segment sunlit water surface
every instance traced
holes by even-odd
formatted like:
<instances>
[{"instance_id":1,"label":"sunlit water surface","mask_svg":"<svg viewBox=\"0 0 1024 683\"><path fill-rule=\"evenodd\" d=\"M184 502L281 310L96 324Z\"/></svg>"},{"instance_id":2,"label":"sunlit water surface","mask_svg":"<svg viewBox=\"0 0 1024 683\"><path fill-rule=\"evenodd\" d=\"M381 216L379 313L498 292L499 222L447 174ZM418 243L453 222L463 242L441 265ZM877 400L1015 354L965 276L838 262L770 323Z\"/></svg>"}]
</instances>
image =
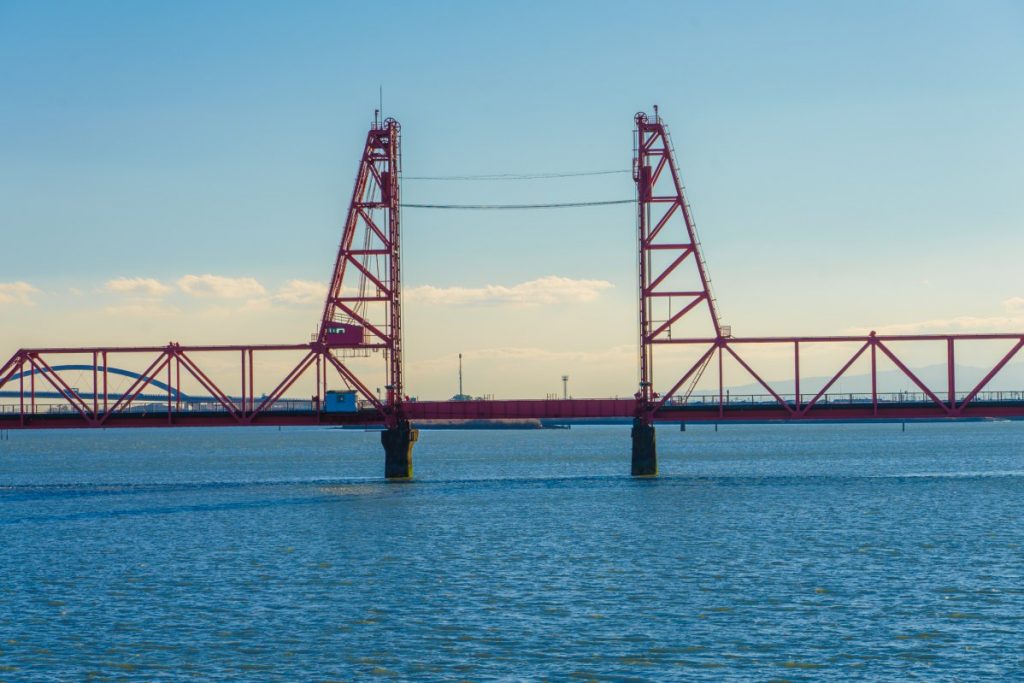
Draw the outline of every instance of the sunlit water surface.
<instances>
[{"instance_id":1,"label":"sunlit water surface","mask_svg":"<svg viewBox=\"0 0 1024 683\"><path fill-rule=\"evenodd\" d=\"M221 429L14 433L0 444L0 680L343 680L396 677L414 680L627 680L998 678L1024 677L1024 423L980 423L955 425L797 426L659 428L662 477L641 481L628 477L628 427L595 427L553 431L425 432L416 448L416 483L386 484L378 434L324 429Z\"/></svg>"}]
</instances>

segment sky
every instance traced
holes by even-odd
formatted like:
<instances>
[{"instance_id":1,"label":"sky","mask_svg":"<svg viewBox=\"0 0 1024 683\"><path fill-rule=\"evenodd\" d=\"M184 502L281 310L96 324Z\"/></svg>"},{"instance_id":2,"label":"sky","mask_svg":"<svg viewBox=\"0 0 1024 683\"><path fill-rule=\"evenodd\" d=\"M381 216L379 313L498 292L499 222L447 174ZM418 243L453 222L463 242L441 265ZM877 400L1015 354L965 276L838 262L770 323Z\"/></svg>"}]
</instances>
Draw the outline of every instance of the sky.
<instances>
[{"instance_id":1,"label":"sky","mask_svg":"<svg viewBox=\"0 0 1024 683\"><path fill-rule=\"evenodd\" d=\"M303 342L315 329L365 135L382 88L384 113L401 121L405 176L569 172L630 168L634 113L657 104L672 136L724 321L740 335L1024 330L1024 191L1024 6L1018 2L660 2L372 3L320 2L0 2L0 355L42 345ZM570 374L570 393L581 396L631 395L636 384L635 217L631 206L531 212L445 212L408 209L403 214L407 388L416 395L441 399L457 391L457 354L464 353L467 394L538 398L562 390L561 374ZM597 201L633 197L631 177L621 174L516 182L402 182L405 202L442 203ZM762 359L766 374L789 372L782 357ZM663 382L674 372L670 362L661 364Z\"/></svg>"}]
</instances>

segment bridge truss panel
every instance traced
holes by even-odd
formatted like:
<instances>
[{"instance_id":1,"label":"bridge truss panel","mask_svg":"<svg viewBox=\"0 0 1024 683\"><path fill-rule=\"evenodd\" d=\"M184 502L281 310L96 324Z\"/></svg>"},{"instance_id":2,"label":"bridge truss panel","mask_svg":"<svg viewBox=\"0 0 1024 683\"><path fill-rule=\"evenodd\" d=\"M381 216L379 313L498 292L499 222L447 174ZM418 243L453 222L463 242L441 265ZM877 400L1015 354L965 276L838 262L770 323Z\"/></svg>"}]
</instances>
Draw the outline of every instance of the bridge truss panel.
<instances>
[{"instance_id":1,"label":"bridge truss panel","mask_svg":"<svg viewBox=\"0 0 1024 683\"><path fill-rule=\"evenodd\" d=\"M325 398L330 383L342 383L365 396L353 414L344 417L360 423L386 423L385 406L324 344L315 342L295 345L188 346L172 343L162 347L117 347L21 349L0 367L0 397L13 401L0 403L0 428L104 427L318 424L326 413ZM309 392L295 399L295 392L301 387Z\"/></svg>"}]
</instances>

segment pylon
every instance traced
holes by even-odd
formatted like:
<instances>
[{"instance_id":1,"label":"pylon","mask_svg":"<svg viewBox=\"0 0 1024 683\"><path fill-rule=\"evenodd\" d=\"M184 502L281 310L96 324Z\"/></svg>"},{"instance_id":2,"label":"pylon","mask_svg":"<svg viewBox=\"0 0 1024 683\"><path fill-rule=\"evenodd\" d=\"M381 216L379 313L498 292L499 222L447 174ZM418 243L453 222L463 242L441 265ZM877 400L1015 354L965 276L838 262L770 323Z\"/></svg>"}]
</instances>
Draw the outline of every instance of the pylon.
<instances>
[{"instance_id":1,"label":"pylon","mask_svg":"<svg viewBox=\"0 0 1024 683\"><path fill-rule=\"evenodd\" d=\"M400 236L400 181L401 163L399 123L391 117L381 122L376 118L367 136L322 317L318 339L337 359L379 352L384 354L386 397L381 405L388 427L395 427L402 419L403 382L402 367ZM376 405L379 401L362 382L353 387Z\"/></svg>"},{"instance_id":2,"label":"pylon","mask_svg":"<svg viewBox=\"0 0 1024 683\"><path fill-rule=\"evenodd\" d=\"M636 114L634 138L634 176L637 194L640 359L639 388L637 394L637 418L645 424L652 424L654 412L687 381L693 378L693 372L688 373L669 389L660 393L655 390L654 379L655 347L681 340L678 335L673 340L673 328L687 330L686 335L692 335L696 326L701 326L709 332L700 336L722 338L722 329L696 230L680 179L669 134L655 107L653 120L644 112Z\"/></svg>"}]
</instances>

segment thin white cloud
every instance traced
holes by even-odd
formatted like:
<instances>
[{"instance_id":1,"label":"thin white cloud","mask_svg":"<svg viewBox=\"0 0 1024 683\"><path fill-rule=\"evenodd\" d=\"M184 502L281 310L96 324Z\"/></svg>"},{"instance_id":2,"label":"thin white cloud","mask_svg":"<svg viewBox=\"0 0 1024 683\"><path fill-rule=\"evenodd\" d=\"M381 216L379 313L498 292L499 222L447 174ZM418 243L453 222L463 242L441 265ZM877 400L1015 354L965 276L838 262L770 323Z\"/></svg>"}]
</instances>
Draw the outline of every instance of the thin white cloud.
<instances>
[{"instance_id":1,"label":"thin white cloud","mask_svg":"<svg viewBox=\"0 0 1024 683\"><path fill-rule=\"evenodd\" d=\"M1013 297L1004 301L1003 304L1006 310L1011 312L1018 311L1024 311L1024 297Z\"/></svg>"},{"instance_id":2,"label":"thin white cloud","mask_svg":"<svg viewBox=\"0 0 1024 683\"><path fill-rule=\"evenodd\" d=\"M241 306L228 309L224 306L214 306L203 312L207 315L227 315L239 313L257 313L269 311L275 308L302 308L319 305L323 302L327 286L323 283L299 280L290 280L278 289L273 295L248 298Z\"/></svg>"},{"instance_id":3,"label":"thin white cloud","mask_svg":"<svg viewBox=\"0 0 1024 683\"><path fill-rule=\"evenodd\" d=\"M327 286L321 282L298 280L290 280L281 287L272 298L276 302L297 305L306 305L322 303L325 297Z\"/></svg>"},{"instance_id":4,"label":"thin white cloud","mask_svg":"<svg viewBox=\"0 0 1024 683\"><path fill-rule=\"evenodd\" d=\"M0 283L0 304L15 304L27 306L34 306L34 301L32 297L41 291L23 280L10 283Z\"/></svg>"},{"instance_id":5,"label":"thin white cloud","mask_svg":"<svg viewBox=\"0 0 1024 683\"><path fill-rule=\"evenodd\" d=\"M873 329L879 334L888 335L915 334L933 334L964 332L1016 332L1024 330L1024 316L997 316L987 317L962 316L946 319L937 319L901 324L896 324L870 328L853 328L849 330L851 334L866 335Z\"/></svg>"},{"instance_id":6,"label":"thin white cloud","mask_svg":"<svg viewBox=\"0 0 1024 683\"><path fill-rule=\"evenodd\" d=\"M108 316L116 318L120 317L132 319L149 318L163 318L181 314L180 309L172 306L167 306L164 301L157 299L152 300L144 300L128 304L108 306L103 308L103 313Z\"/></svg>"},{"instance_id":7,"label":"thin white cloud","mask_svg":"<svg viewBox=\"0 0 1024 683\"><path fill-rule=\"evenodd\" d=\"M525 306L592 302L598 299L602 291L613 287L612 283L604 280L575 279L556 276L547 276L510 286L500 285L488 285L476 288L458 287L445 288L426 285L410 288L406 293L407 298L418 303L442 305L493 304L508 304Z\"/></svg>"},{"instance_id":8,"label":"thin white cloud","mask_svg":"<svg viewBox=\"0 0 1024 683\"><path fill-rule=\"evenodd\" d=\"M526 359L559 360L586 362L603 362L623 358L633 358L636 354L636 347L630 344L611 347L597 351L555 351L533 347L503 347L464 352L465 359L494 359L513 360Z\"/></svg>"},{"instance_id":9,"label":"thin white cloud","mask_svg":"<svg viewBox=\"0 0 1024 683\"><path fill-rule=\"evenodd\" d=\"M240 299L265 295L266 290L258 281L252 278L234 278L209 274L199 275L188 274L177 280L177 285L181 291L191 296L205 298Z\"/></svg>"},{"instance_id":10,"label":"thin white cloud","mask_svg":"<svg viewBox=\"0 0 1024 683\"><path fill-rule=\"evenodd\" d=\"M503 347L465 351L462 355L465 361L529 361L535 363L557 361L584 364L596 364L604 367L610 365L630 367L636 356L636 345L620 345L596 351L556 351L535 347ZM444 356L410 363L410 367L425 372L447 371L458 364L457 356Z\"/></svg>"},{"instance_id":11,"label":"thin white cloud","mask_svg":"<svg viewBox=\"0 0 1024 683\"><path fill-rule=\"evenodd\" d=\"M986 316L961 316L927 320L881 326L873 328L849 328L848 333L867 336L872 329L879 334L890 335L922 334L965 333L976 332L980 333L991 332L999 333L1024 331L1024 297L1011 297L1001 302L1008 315Z\"/></svg>"},{"instance_id":12,"label":"thin white cloud","mask_svg":"<svg viewBox=\"0 0 1024 683\"><path fill-rule=\"evenodd\" d=\"M173 289L155 279L138 277L134 278L120 277L105 282L104 291L113 293L137 296L159 297L167 294Z\"/></svg>"}]
</instances>

